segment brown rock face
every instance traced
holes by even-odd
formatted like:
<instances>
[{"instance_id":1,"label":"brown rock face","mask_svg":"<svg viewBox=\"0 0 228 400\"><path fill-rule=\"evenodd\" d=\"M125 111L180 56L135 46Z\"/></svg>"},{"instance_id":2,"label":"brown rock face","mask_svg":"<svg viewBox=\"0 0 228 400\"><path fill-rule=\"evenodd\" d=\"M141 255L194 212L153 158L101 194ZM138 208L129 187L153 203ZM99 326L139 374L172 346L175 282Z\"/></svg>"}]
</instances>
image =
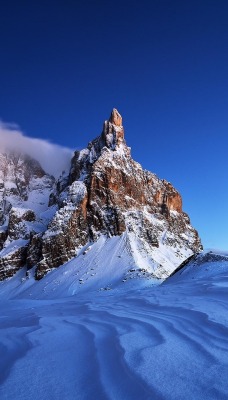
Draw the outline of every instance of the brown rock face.
<instances>
[{"instance_id":1,"label":"brown rock face","mask_svg":"<svg viewBox=\"0 0 228 400\"><path fill-rule=\"evenodd\" d=\"M3 253L0 259L0 280L13 276L21 267L25 266L26 262L27 248L26 242L24 246L22 246L13 248L11 251L4 253L6 254Z\"/></svg>"},{"instance_id":2,"label":"brown rock face","mask_svg":"<svg viewBox=\"0 0 228 400\"><path fill-rule=\"evenodd\" d=\"M89 143L85 150L76 151L72 160L69 175L61 176L57 182L43 171L38 162L26 156L11 154L0 154L0 280L13 275L17 270L26 265L28 269L36 266L36 279L40 279L49 271L65 263L77 255L79 250L87 243L96 241L102 234L108 237L124 234L129 247L133 243L160 268L164 268L155 260L162 260L163 249L172 249L172 255L180 264L186 256L201 249L200 237L190 224L189 217L182 210L182 200L180 195L170 183L145 170L131 158L130 149L126 145L121 115L114 108L109 119L105 121L101 135Z\"/></svg>"},{"instance_id":3,"label":"brown rock face","mask_svg":"<svg viewBox=\"0 0 228 400\"><path fill-rule=\"evenodd\" d=\"M112 124L119 127L122 126L122 118L118 111L114 108L112 111L109 121Z\"/></svg>"},{"instance_id":4,"label":"brown rock face","mask_svg":"<svg viewBox=\"0 0 228 400\"><path fill-rule=\"evenodd\" d=\"M168 181L158 179L156 175L142 169L141 165L136 162L131 158L130 151L124 140L124 130L122 124L122 118L116 109L113 109L109 120L105 122L101 136L89 143L87 149L75 152L72 162L69 178L70 185L66 192L66 197L62 206L55 216L42 240L42 258L38 265L37 272L37 279L41 279L46 272L61 265L76 255L78 249L89 241L96 241L100 234L111 235L120 235L124 232L133 233L142 241L143 245L159 248L160 244L175 247L178 253L180 248L191 249L194 253L202 247L197 232L191 227L188 216L182 212L182 200L180 195Z\"/></svg>"},{"instance_id":5,"label":"brown rock face","mask_svg":"<svg viewBox=\"0 0 228 400\"><path fill-rule=\"evenodd\" d=\"M26 260L27 266L28 269L32 268L35 264L36 266L40 260L42 256L42 235L40 234L36 234L32 236L28 247Z\"/></svg>"},{"instance_id":6,"label":"brown rock face","mask_svg":"<svg viewBox=\"0 0 228 400\"><path fill-rule=\"evenodd\" d=\"M41 279L46 272L65 263L67 261L76 255L77 249L86 244L88 240L87 212L86 205L87 201L86 190L81 197L76 199L71 198L71 204L69 198L69 203L64 207L60 209L56 218L54 218L49 227L51 235L47 232L42 241L42 253L43 259L38 263L36 273L36 278ZM53 229L53 232L50 230Z\"/></svg>"}]
</instances>

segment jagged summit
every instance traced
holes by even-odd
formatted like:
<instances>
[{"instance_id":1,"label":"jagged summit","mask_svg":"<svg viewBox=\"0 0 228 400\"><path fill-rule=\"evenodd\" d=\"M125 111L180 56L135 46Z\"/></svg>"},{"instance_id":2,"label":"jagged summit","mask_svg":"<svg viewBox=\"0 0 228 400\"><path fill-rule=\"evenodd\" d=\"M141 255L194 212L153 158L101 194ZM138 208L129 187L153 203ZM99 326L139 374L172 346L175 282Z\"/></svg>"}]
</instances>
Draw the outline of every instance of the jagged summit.
<instances>
[{"instance_id":1,"label":"jagged summit","mask_svg":"<svg viewBox=\"0 0 228 400\"><path fill-rule=\"evenodd\" d=\"M109 119L109 122L117 126L122 126L122 117L119 113L117 109L113 108L111 115Z\"/></svg>"},{"instance_id":2,"label":"jagged summit","mask_svg":"<svg viewBox=\"0 0 228 400\"><path fill-rule=\"evenodd\" d=\"M16 179L13 185L19 190L28 190L26 200L5 196L6 190L11 184L2 177L2 204L8 204L2 213L2 227L0 227L0 243L2 250L0 254L0 278L10 276L18 269L25 265L29 268L34 267L37 279L41 279L47 272L77 257L82 247L96 244L100 237L108 238L117 237L124 238L123 249L130 257L132 265L146 269L156 277L166 277L186 258L202 248L197 231L190 225L189 217L182 210L182 200L180 195L171 184L142 168L140 164L134 161L125 142L121 114L114 108L109 119L105 121L101 135L91 141L85 149L76 151L72 159L69 174L55 181L47 175L39 177L32 170L29 182L23 179L23 185ZM110 261L114 257L110 253Z\"/></svg>"},{"instance_id":3,"label":"jagged summit","mask_svg":"<svg viewBox=\"0 0 228 400\"><path fill-rule=\"evenodd\" d=\"M106 146L111 149L114 150L121 145L126 145L124 138L124 129L122 125L122 118L118 111L114 108L109 119L109 120L104 122L103 131L101 136L104 146Z\"/></svg>"},{"instance_id":4,"label":"jagged summit","mask_svg":"<svg viewBox=\"0 0 228 400\"><path fill-rule=\"evenodd\" d=\"M122 125L122 118L118 111L114 108L111 113L110 118L104 122L102 131L100 135L89 143L86 149L79 151L75 151L72 161L71 165L70 178L70 184L75 180L79 180L84 179L85 175L88 175L90 168L102 154L104 152L109 150L114 151L119 151L126 156L130 156L130 148L126 144L124 137L124 129Z\"/></svg>"},{"instance_id":5,"label":"jagged summit","mask_svg":"<svg viewBox=\"0 0 228 400\"><path fill-rule=\"evenodd\" d=\"M42 241L42 258L37 267L37 278L41 278L47 271L64 263L76 255L80 247L92 242L96 242L101 235L113 236L126 234L127 245L131 252L134 246L136 252L145 252L148 259L147 266L161 272L159 268L163 269L163 275L169 275L168 271L173 269L172 263L178 265L189 255L201 248L200 240L196 231L191 227L189 218L182 210L182 200L180 195L171 184L151 173L143 170L141 166L131 158L130 151L125 142L121 115L113 108L110 119L105 121L101 135L89 143L86 149L80 151L76 151L72 160L69 178L69 186L56 196L64 199L59 210L49 225ZM168 254L161 257L163 251Z\"/></svg>"}]
</instances>

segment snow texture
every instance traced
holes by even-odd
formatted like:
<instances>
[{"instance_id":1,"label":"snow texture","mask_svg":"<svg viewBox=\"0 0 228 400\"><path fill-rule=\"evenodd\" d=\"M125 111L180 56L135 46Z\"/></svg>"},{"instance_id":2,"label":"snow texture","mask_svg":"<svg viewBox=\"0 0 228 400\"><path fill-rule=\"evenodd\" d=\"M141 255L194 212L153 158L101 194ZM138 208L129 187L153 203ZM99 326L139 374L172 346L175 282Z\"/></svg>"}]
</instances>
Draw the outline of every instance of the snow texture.
<instances>
[{"instance_id":1,"label":"snow texture","mask_svg":"<svg viewBox=\"0 0 228 400\"><path fill-rule=\"evenodd\" d=\"M78 258L51 272L39 282L34 282L31 271L28 278L22 269L12 278L0 283L1 310L0 325L0 400L16 399L21 400L58 400L62 399L73 400L107 400L187 400L214 400L227 399L228 395L227 375L228 371L228 290L228 254L205 253L193 258L190 263L160 285L155 285L153 280L130 264L133 259L130 253L125 252L126 235L121 237L108 239L102 238L94 245L83 248ZM99 247L106 250L105 260L99 251ZM111 261L107 256L111 246L113 248ZM128 279L120 279L124 268ZM130 278L131 274L136 274L135 278Z\"/></svg>"}]
</instances>

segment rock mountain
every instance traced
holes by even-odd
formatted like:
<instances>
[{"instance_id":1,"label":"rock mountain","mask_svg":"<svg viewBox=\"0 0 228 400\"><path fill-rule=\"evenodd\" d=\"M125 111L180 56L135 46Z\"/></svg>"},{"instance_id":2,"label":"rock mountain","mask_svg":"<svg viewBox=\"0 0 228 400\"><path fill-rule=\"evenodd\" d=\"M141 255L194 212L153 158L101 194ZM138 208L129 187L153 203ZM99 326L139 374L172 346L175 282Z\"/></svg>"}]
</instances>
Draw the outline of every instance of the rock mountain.
<instances>
[{"instance_id":1,"label":"rock mountain","mask_svg":"<svg viewBox=\"0 0 228 400\"><path fill-rule=\"evenodd\" d=\"M109 119L105 121L101 135L89 143L86 149L75 152L71 162L71 169L56 180L45 172L38 162L24 154L8 153L0 154L0 279L8 278L21 268L33 269L36 279L40 279L50 271L77 257L82 252L92 251L93 246L102 236L107 238L118 236L124 239L124 245L134 265L158 278L167 276L188 257L202 249L198 233L191 225L188 215L182 211L182 200L180 195L170 183L143 169L140 164L132 160L130 148L126 145L121 115L114 108ZM106 263L111 263L114 256L110 251L110 258Z\"/></svg>"}]
</instances>

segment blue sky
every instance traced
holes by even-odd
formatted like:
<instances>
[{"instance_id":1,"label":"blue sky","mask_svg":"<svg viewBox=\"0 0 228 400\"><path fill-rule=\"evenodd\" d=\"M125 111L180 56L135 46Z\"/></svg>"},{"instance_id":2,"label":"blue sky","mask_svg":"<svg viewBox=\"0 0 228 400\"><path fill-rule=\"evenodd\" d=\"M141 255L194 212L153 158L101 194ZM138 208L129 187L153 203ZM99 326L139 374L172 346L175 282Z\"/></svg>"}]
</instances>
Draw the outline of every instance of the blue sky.
<instances>
[{"instance_id":1,"label":"blue sky","mask_svg":"<svg viewBox=\"0 0 228 400\"><path fill-rule=\"evenodd\" d=\"M228 212L227 157L228 141L227 137L228 119L228 1L219 1L134 0L112 1L108 0L22 1L9 1L1 5L0 24L0 117L3 121L17 123L28 136L48 139L55 143L73 148L81 148L101 132L103 121L108 118L112 108L116 107L123 116L127 143L132 149L132 156L147 169L168 180L179 190L183 198L183 208L190 216L192 223L198 230L205 247L228 249Z\"/></svg>"}]
</instances>

